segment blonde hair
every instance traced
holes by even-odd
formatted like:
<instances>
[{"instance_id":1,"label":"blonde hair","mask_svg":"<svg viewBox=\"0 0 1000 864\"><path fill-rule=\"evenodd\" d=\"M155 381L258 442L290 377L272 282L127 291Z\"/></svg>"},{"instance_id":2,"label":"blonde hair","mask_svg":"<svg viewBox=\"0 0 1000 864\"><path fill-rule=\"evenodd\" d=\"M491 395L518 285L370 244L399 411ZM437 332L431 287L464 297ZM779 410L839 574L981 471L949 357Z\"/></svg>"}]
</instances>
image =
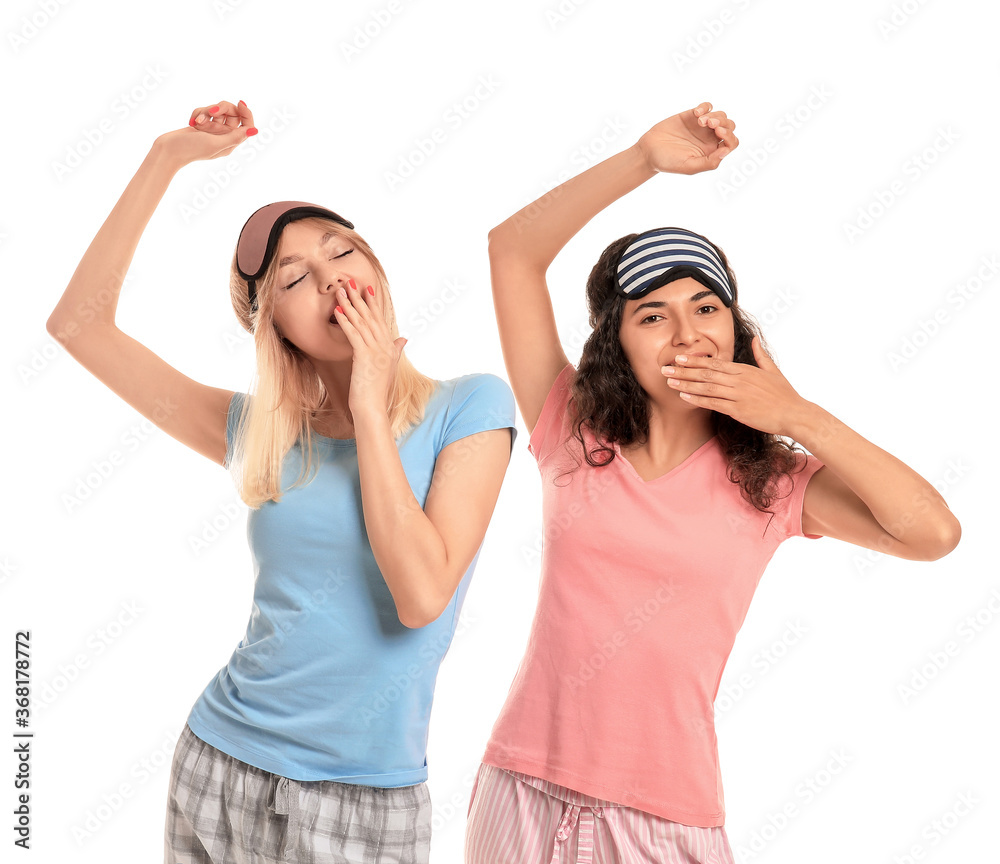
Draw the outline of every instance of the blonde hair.
<instances>
[{"instance_id":1,"label":"blonde hair","mask_svg":"<svg viewBox=\"0 0 1000 864\"><path fill-rule=\"evenodd\" d=\"M274 295L278 258L276 254L256 286L259 308L255 313L250 307L247 282L239 275L234 254L230 277L231 300L240 325L254 336L256 355L255 387L243 405L234 436L229 468L241 498L250 508L257 509L263 502L282 500L281 469L284 458L297 440L301 440L305 457L299 476L290 488L313 480L313 433L310 418L326 398L326 388L306 355L279 333L273 319ZM419 372L404 355L400 356L393 385L387 401L387 411L392 433L397 439L409 428L423 419L426 404L437 382ZM365 240L353 230L322 217L309 217L298 221L319 227L345 239L372 264L378 281L384 317L394 340L399 335L387 278L380 263Z\"/></svg>"}]
</instances>

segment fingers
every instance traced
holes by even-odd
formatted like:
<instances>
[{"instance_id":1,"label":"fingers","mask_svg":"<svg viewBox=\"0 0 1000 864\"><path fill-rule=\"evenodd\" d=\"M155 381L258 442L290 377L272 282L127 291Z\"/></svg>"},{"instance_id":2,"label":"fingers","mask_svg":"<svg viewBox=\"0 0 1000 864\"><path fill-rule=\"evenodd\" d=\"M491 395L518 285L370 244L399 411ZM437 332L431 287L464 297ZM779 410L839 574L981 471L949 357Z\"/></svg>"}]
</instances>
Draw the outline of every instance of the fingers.
<instances>
[{"instance_id":1,"label":"fingers","mask_svg":"<svg viewBox=\"0 0 1000 864\"><path fill-rule=\"evenodd\" d=\"M716 150L711 153L709 157L714 166L718 166L722 159L738 146L739 142L734 133L735 123L722 111L708 111L699 115L697 121L701 127L715 131L717 141ZM706 106L710 103L702 103Z\"/></svg>"},{"instance_id":2,"label":"fingers","mask_svg":"<svg viewBox=\"0 0 1000 864\"><path fill-rule=\"evenodd\" d=\"M670 388L684 393L733 399L736 394L735 387L736 383L733 379L719 378L713 378L711 370L703 370L700 375L691 376L679 374L688 370L676 370L668 374L667 383Z\"/></svg>"},{"instance_id":3,"label":"fingers","mask_svg":"<svg viewBox=\"0 0 1000 864\"><path fill-rule=\"evenodd\" d=\"M201 107L194 109L189 120L189 125L195 127L210 120L209 108L210 106L206 107Z\"/></svg>"},{"instance_id":4,"label":"fingers","mask_svg":"<svg viewBox=\"0 0 1000 864\"><path fill-rule=\"evenodd\" d=\"M379 324L385 325L379 309L370 307L378 305L374 294L374 290L370 285L361 290L352 278L348 283L347 287L338 289L337 298L340 306L343 310L343 318L337 317L342 324L344 319L359 333L366 342L376 337L380 331Z\"/></svg>"},{"instance_id":5,"label":"fingers","mask_svg":"<svg viewBox=\"0 0 1000 864\"><path fill-rule=\"evenodd\" d=\"M735 389L740 383L740 377L746 369L745 365L715 358L699 357L686 357L679 355L675 360L675 365L661 367L661 372L667 380L669 388L681 391L681 395L687 394L710 395L727 399L735 398Z\"/></svg>"},{"instance_id":6,"label":"fingers","mask_svg":"<svg viewBox=\"0 0 1000 864\"><path fill-rule=\"evenodd\" d=\"M735 127L735 122L728 117L724 111L707 111L697 115L697 122L704 127L720 130L720 137L722 132L727 131L731 132ZM710 107L710 103L703 103L704 106Z\"/></svg>"},{"instance_id":7,"label":"fingers","mask_svg":"<svg viewBox=\"0 0 1000 864\"><path fill-rule=\"evenodd\" d=\"M189 126L213 134L228 134L238 129L245 129L245 136L256 134L256 130L253 126L253 116L246 104L241 100L238 105L225 101L197 108L193 111L189 120Z\"/></svg>"},{"instance_id":8,"label":"fingers","mask_svg":"<svg viewBox=\"0 0 1000 864\"><path fill-rule=\"evenodd\" d=\"M735 126L735 122L728 118L724 118L715 128L716 134L720 142L720 147L723 146L727 147L729 153L739 145L739 141L734 132Z\"/></svg>"},{"instance_id":9,"label":"fingers","mask_svg":"<svg viewBox=\"0 0 1000 864\"><path fill-rule=\"evenodd\" d=\"M675 361L679 365L661 367L661 371L667 379L668 388L677 392L678 396L694 406L716 411L732 416L738 411L742 392L740 388L743 365L712 358L690 357L683 360L678 357Z\"/></svg>"},{"instance_id":10,"label":"fingers","mask_svg":"<svg viewBox=\"0 0 1000 864\"><path fill-rule=\"evenodd\" d=\"M667 374L686 374L690 377L711 378L719 374L740 374L746 369L747 365L721 359L717 357L689 356L680 354L675 357L675 365L660 367Z\"/></svg>"},{"instance_id":11,"label":"fingers","mask_svg":"<svg viewBox=\"0 0 1000 864\"><path fill-rule=\"evenodd\" d=\"M236 106L229 102L221 101L215 105L208 108L208 112L210 116L210 124L214 132L224 133L239 125L240 121L239 113Z\"/></svg>"},{"instance_id":12,"label":"fingers","mask_svg":"<svg viewBox=\"0 0 1000 864\"><path fill-rule=\"evenodd\" d=\"M734 417L735 405L732 401L728 400L694 394L685 392L680 392L679 397L697 407L699 407L714 411Z\"/></svg>"},{"instance_id":13,"label":"fingers","mask_svg":"<svg viewBox=\"0 0 1000 864\"><path fill-rule=\"evenodd\" d=\"M218 126L212 127L217 115L221 113L222 105L227 103L220 103L197 108L193 111L191 116L190 125L208 131L218 130Z\"/></svg>"},{"instance_id":14,"label":"fingers","mask_svg":"<svg viewBox=\"0 0 1000 864\"><path fill-rule=\"evenodd\" d=\"M366 286L360 290L352 278L345 289L338 289L337 296L339 303L337 317L353 349L351 399L364 400L371 398L386 399L386 393L378 386L371 390L380 380L389 388L406 341L402 336L392 339L372 287Z\"/></svg>"},{"instance_id":15,"label":"fingers","mask_svg":"<svg viewBox=\"0 0 1000 864\"><path fill-rule=\"evenodd\" d=\"M351 332L360 333L359 327L363 322L359 311L355 303L358 293L353 279L348 282L347 288L341 287L337 289L336 294L338 305L335 311L338 321L350 337Z\"/></svg>"},{"instance_id":16,"label":"fingers","mask_svg":"<svg viewBox=\"0 0 1000 864\"><path fill-rule=\"evenodd\" d=\"M244 101L240 100L238 104L237 109L240 120L242 126L249 128L255 127L252 113Z\"/></svg>"},{"instance_id":17,"label":"fingers","mask_svg":"<svg viewBox=\"0 0 1000 864\"><path fill-rule=\"evenodd\" d=\"M735 379L724 377L715 377L710 370L703 370L698 374L682 374L689 370L676 369L667 376L667 383L671 388L684 390L686 392L702 394L709 394L721 396L732 393L739 382Z\"/></svg>"},{"instance_id":18,"label":"fingers","mask_svg":"<svg viewBox=\"0 0 1000 864\"><path fill-rule=\"evenodd\" d=\"M680 355L675 360L675 365L661 367L661 372L667 380L667 384L672 388L691 393L721 395L727 392L731 392L743 370L742 364L737 364L717 358L687 357Z\"/></svg>"},{"instance_id":19,"label":"fingers","mask_svg":"<svg viewBox=\"0 0 1000 864\"><path fill-rule=\"evenodd\" d=\"M777 369L777 366L772 358L762 346L760 338L755 335L752 340L751 346L753 354L758 364L762 368L773 369Z\"/></svg>"}]
</instances>

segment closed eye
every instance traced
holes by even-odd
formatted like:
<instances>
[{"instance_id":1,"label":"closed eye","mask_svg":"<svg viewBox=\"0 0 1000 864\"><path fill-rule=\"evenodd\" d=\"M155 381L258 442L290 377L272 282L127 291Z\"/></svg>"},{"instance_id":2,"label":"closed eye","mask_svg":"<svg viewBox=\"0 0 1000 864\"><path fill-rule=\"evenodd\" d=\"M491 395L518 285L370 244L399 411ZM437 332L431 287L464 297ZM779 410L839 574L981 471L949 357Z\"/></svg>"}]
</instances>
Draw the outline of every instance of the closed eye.
<instances>
[{"instance_id":1,"label":"closed eye","mask_svg":"<svg viewBox=\"0 0 1000 864\"><path fill-rule=\"evenodd\" d=\"M300 283L309 274L307 273L285 286L284 290L290 289ZM328 260L333 260L344 257L352 253L355 249L348 249L341 253L332 257Z\"/></svg>"}]
</instances>

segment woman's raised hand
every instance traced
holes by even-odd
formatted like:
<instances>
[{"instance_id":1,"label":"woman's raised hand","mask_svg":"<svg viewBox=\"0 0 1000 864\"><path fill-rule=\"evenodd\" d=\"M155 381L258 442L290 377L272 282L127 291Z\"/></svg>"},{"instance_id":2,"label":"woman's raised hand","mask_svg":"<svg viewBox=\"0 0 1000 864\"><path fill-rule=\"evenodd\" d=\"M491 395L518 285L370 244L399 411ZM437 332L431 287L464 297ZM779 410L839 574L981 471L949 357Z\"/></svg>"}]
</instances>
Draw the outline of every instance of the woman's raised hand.
<instances>
[{"instance_id":1,"label":"woman's raised hand","mask_svg":"<svg viewBox=\"0 0 1000 864\"><path fill-rule=\"evenodd\" d=\"M188 126L159 136L156 143L182 166L194 161L213 159L230 154L247 138L258 133L253 124L253 114L242 100L238 104L223 101L197 108L191 113Z\"/></svg>"},{"instance_id":2,"label":"woman's raised hand","mask_svg":"<svg viewBox=\"0 0 1000 864\"><path fill-rule=\"evenodd\" d=\"M734 134L735 123L721 111L713 111L711 103L705 102L694 108L668 118L655 125L640 138L636 146L653 170L665 173L694 174L716 169L724 157L738 146L738 140Z\"/></svg>"}]
</instances>

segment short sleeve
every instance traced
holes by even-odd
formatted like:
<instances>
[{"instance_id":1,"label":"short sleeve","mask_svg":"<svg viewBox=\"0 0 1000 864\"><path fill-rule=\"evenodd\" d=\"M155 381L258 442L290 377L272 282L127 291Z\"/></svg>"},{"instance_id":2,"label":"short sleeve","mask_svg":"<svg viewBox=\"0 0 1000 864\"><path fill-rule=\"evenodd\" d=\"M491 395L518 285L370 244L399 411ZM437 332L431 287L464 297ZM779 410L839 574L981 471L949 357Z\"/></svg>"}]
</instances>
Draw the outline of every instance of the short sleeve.
<instances>
[{"instance_id":1,"label":"short sleeve","mask_svg":"<svg viewBox=\"0 0 1000 864\"><path fill-rule=\"evenodd\" d=\"M565 441L570 434L568 414L568 406L571 394L571 384L576 371L572 364L567 364L561 371L555 380L547 396L537 422L529 438L528 449L539 462Z\"/></svg>"},{"instance_id":2,"label":"short sleeve","mask_svg":"<svg viewBox=\"0 0 1000 864\"><path fill-rule=\"evenodd\" d=\"M225 468L229 468L240 417L243 409L243 405L248 395L241 392L234 392L230 402L227 415L226 436L227 446L225 458L223 463Z\"/></svg>"},{"instance_id":3,"label":"short sleeve","mask_svg":"<svg viewBox=\"0 0 1000 864\"><path fill-rule=\"evenodd\" d=\"M805 537L809 539L817 539L822 535L807 535L802 532L802 511L805 491L809 481L816 472L823 467L823 463L812 455L804 454L797 454L797 466L791 477L792 487L790 493L772 503L771 509L776 513L771 527L777 529L782 538L795 537ZM786 477L783 482L789 482Z\"/></svg>"},{"instance_id":4,"label":"short sleeve","mask_svg":"<svg viewBox=\"0 0 1000 864\"><path fill-rule=\"evenodd\" d=\"M491 374L474 374L459 379L453 391L442 442L441 449L462 438L484 431L507 428L511 429L511 448L517 435L514 397L509 385L499 377Z\"/></svg>"}]
</instances>

